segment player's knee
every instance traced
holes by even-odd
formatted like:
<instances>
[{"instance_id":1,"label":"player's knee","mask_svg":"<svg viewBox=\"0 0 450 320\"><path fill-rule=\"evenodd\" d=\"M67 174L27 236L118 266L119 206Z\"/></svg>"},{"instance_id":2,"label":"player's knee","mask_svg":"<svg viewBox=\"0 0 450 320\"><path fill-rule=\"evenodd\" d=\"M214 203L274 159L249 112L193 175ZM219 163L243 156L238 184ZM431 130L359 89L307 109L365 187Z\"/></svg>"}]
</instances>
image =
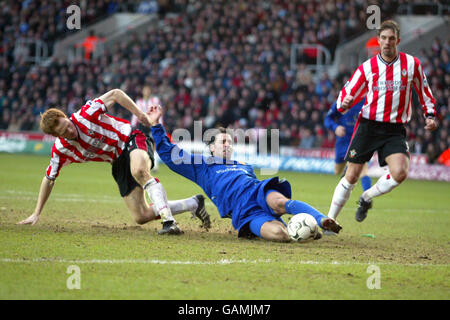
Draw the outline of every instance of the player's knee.
<instances>
[{"instance_id":1,"label":"player's knee","mask_svg":"<svg viewBox=\"0 0 450 320\"><path fill-rule=\"evenodd\" d=\"M135 217L135 222L140 225L142 225L148 222L148 219L147 219L143 217Z\"/></svg>"},{"instance_id":2,"label":"player's knee","mask_svg":"<svg viewBox=\"0 0 450 320\"><path fill-rule=\"evenodd\" d=\"M150 173L149 172L146 168L140 166L131 169L131 173L135 180L140 183L144 183L150 179L151 177Z\"/></svg>"},{"instance_id":3,"label":"player's knee","mask_svg":"<svg viewBox=\"0 0 450 320\"><path fill-rule=\"evenodd\" d=\"M390 172L391 175L394 180L399 183L403 182L408 176L408 171L404 169L395 169Z\"/></svg>"},{"instance_id":4,"label":"player's knee","mask_svg":"<svg viewBox=\"0 0 450 320\"><path fill-rule=\"evenodd\" d=\"M140 225L146 224L148 222L154 219L155 219L155 217L149 214L146 211L144 207L136 207L131 210L131 214L135 222L136 223Z\"/></svg>"},{"instance_id":5,"label":"player's knee","mask_svg":"<svg viewBox=\"0 0 450 320\"><path fill-rule=\"evenodd\" d=\"M273 203L273 209L275 213L280 214L286 213L286 209L285 206L288 199L287 199L283 197L278 197L280 198L276 198Z\"/></svg>"},{"instance_id":6,"label":"player's knee","mask_svg":"<svg viewBox=\"0 0 450 320\"><path fill-rule=\"evenodd\" d=\"M346 180L351 184L356 184L358 180L359 176L359 172L358 174L352 172L348 172L348 170L345 176Z\"/></svg>"}]
</instances>

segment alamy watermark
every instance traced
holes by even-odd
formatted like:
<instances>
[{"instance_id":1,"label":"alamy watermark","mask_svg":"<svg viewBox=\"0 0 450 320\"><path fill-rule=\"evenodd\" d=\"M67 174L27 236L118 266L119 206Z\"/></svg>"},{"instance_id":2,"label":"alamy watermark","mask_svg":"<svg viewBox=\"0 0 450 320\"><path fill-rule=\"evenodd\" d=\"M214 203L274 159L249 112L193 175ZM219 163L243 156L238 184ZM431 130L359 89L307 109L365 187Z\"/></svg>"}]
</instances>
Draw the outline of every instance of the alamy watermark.
<instances>
[{"instance_id":1,"label":"alamy watermark","mask_svg":"<svg viewBox=\"0 0 450 320\"><path fill-rule=\"evenodd\" d=\"M367 288L371 290L376 289L381 289L381 272L380 268L376 265L369 265L366 271L369 274L371 274L368 278L366 282Z\"/></svg>"},{"instance_id":2,"label":"alamy watermark","mask_svg":"<svg viewBox=\"0 0 450 320\"><path fill-rule=\"evenodd\" d=\"M66 27L70 30L75 30L73 29L80 30L81 28L81 10L79 6L75 5L71 5L67 7L66 12L69 16L66 21Z\"/></svg>"},{"instance_id":3,"label":"alamy watermark","mask_svg":"<svg viewBox=\"0 0 450 320\"><path fill-rule=\"evenodd\" d=\"M72 290L77 289L77 290L81 289L81 271L79 266L75 265L71 265L67 267L66 273L71 275L67 278L66 283L66 285L67 289Z\"/></svg>"},{"instance_id":4,"label":"alamy watermark","mask_svg":"<svg viewBox=\"0 0 450 320\"><path fill-rule=\"evenodd\" d=\"M280 164L279 153L280 155L279 129L265 129L259 128L245 129L226 129L226 133L231 137L234 154L231 158L214 157L209 149L209 145L212 141L220 132L218 128L208 129L203 132L203 125L201 121L194 121L193 138L190 131L182 128L174 130L172 134L173 143L180 145L172 149L171 154L171 160L175 165L188 164L201 164L205 162L208 164L221 164L232 165L235 161L244 162L255 165L260 168L261 175L272 175L278 172ZM181 149L192 153L181 152Z\"/></svg>"},{"instance_id":5,"label":"alamy watermark","mask_svg":"<svg viewBox=\"0 0 450 320\"><path fill-rule=\"evenodd\" d=\"M371 5L367 7L366 12L369 15L366 21L366 25L369 30L372 30L379 29L381 22L381 10L379 6L377 5Z\"/></svg>"}]
</instances>

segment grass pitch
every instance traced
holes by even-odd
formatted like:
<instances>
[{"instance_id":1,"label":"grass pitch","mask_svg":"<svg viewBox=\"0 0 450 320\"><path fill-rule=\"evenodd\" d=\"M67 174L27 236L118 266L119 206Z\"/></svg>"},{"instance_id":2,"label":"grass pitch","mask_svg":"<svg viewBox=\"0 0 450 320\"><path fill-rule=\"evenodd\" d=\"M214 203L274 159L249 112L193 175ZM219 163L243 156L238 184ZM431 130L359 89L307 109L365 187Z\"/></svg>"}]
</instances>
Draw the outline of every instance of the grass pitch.
<instances>
[{"instance_id":1,"label":"grass pitch","mask_svg":"<svg viewBox=\"0 0 450 320\"><path fill-rule=\"evenodd\" d=\"M212 217L213 227L208 233L199 227L199 221L191 219L190 212L175 216L185 233L182 237L159 236L155 233L161 226L159 220L140 227L133 222L112 178L110 164L100 163L76 164L63 168L38 224L34 226L20 226L15 223L29 216L34 209L41 180L49 161L48 157L0 154L0 299L450 299L450 235L450 183L409 180L391 193L377 199L365 222L359 223L354 220L355 203L362 191L358 185L338 219L344 228L339 237L328 237L309 243L274 243L261 240L238 239L229 219L221 219L212 203L208 199L207 208ZM289 179L293 188L293 198L305 201L326 213L338 178L334 176L280 172L279 176ZM199 187L163 166L157 174L167 191L169 199L185 198L203 192ZM67 272L70 265L78 265L80 272L80 290L68 290L67 282L71 274ZM367 284L378 284L378 289L369 289Z\"/></svg>"}]
</instances>

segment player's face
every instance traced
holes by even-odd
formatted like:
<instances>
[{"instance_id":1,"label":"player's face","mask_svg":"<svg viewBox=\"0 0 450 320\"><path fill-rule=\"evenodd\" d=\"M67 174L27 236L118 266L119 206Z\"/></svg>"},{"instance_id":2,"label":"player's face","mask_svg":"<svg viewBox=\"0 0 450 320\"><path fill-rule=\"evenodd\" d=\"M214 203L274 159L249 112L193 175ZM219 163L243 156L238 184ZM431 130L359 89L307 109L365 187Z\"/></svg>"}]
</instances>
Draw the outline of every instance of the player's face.
<instances>
[{"instance_id":1,"label":"player's face","mask_svg":"<svg viewBox=\"0 0 450 320\"><path fill-rule=\"evenodd\" d=\"M381 52L383 57L390 59L394 58L397 54L397 45L399 44L400 40L397 36L394 30L390 29L387 29L382 31L378 37L378 44L379 42Z\"/></svg>"},{"instance_id":2,"label":"player's face","mask_svg":"<svg viewBox=\"0 0 450 320\"><path fill-rule=\"evenodd\" d=\"M146 86L145 86L142 91L143 96L148 97L151 95L151 88Z\"/></svg>"},{"instance_id":3,"label":"player's face","mask_svg":"<svg viewBox=\"0 0 450 320\"><path fill-rule=\"evenodd\" d=\"M216 137L214 142L211 147L211 151L214 156L217 157L221 158L230 159L232 155L233 150L232 143L232 139L230 135L226 133L219 133Z\"/></svg>"},{"instance_id":4,"label":"player's face","mask_svg":"<svg viewBox=\"0 0 450 320\"><path fill-rule=\"evenodd\" d=\"M58 125L54 128L56 138L57 137L61 137L66 139L73 140L77 138L78 137L78 133L74 124L67 118L59 118Z\"/></svg>"}]
</instances>

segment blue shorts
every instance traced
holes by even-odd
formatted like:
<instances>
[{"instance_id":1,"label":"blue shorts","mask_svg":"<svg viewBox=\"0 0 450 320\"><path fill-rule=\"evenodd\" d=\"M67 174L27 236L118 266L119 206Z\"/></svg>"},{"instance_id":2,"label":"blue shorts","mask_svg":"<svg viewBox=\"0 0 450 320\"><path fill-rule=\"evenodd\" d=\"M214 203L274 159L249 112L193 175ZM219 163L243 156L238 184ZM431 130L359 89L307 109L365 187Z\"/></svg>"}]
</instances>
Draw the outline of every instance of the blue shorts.
<instances>
[{"instance_id":1,"label":"blue shorts","mask_svg":"<svg viewBox=\"0 0 450 320\"><path fill-rule=\"evenodd\" d=\"M248 238L261 237L260 231L262 226L264 223L276 220L284 224L285 224L280 215L276 214L267 204L266 198L269 193L274 192L278 192L290 199L291 197L291 188L289 182L282 180L281 181L276 178L262 181L253 194L255 195L246 203L249 209L240 220L239 235L237 236Z\"/></svg>"},{"instance_id":2,"label":"blue shorts","mask_svg":"<svg viewBox=\"0 0 450 320\"><path fill-rule=\"evenodd\" d=\"M341 163L345 162L345 158L351 139L351 137L345 137L341 138L338 138L336 142L335 149L335 163Z\"/></svg>"}]
</instances>

